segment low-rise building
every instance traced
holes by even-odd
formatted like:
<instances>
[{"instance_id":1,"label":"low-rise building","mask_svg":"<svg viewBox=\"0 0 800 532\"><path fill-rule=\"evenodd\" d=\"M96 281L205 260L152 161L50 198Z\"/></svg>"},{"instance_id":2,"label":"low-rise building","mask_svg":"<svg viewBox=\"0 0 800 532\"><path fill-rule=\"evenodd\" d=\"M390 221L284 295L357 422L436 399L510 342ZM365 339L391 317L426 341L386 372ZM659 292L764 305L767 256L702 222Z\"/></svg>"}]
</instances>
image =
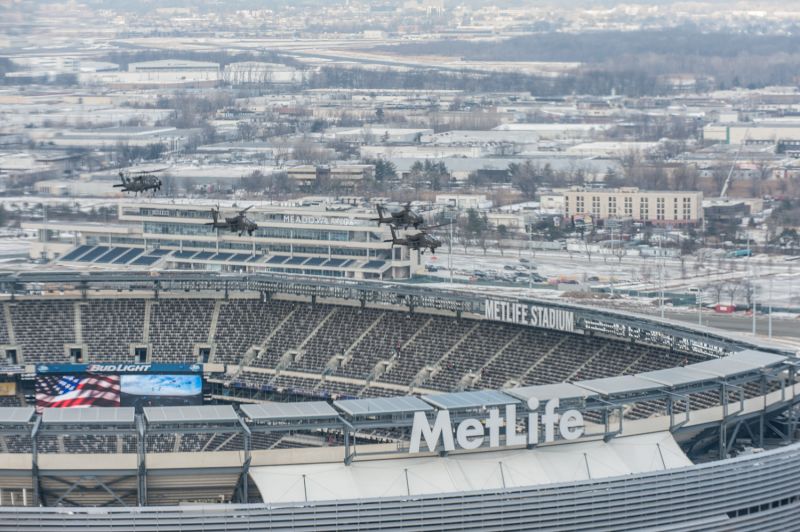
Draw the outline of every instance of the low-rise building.
<instances>
[{"instance_id":1,"label":"low-rise building","mask_svg":"<svg viewBox=\"0 0 800 532\"><path fill-rule=\"evenodd\" d=\"M569 218L590 216L594 223L611 219L624 219L661 225L695 225L703 220L703 193L699 191L642 191L635 187L624 187L616 189L589 189L582 187L573 187L564 191L564 213Z\"/></svg>"},{"instance_id":2,"label":"low-rise building","mask_svg":"<svg viewBox=\"0 0 800 532\"><path fill-rule=\"evenodd\" d=\"M548 192L546 193L540 193L539 200L539 206L541 211L550 214L559 214L564 215L565 197L563 193L559 192Z\"/></svg>"},{"instance_id":3,"label":"low-rise building","mask_svg":"<svg viewBox=\"0 0 800 532\"><path fill-rule=\"evenodd\" d=\"M518 212L487 212L486 215L488 221L491 227L497 229L503 226L510 232L517 232L524 231L533 216Z\"/></svg>"},{"instance_id":4,"label":"low-rise building","mask_svg":"<svg viewBox=\"0 0 800 532\"><path fill-rule=\"evenodd\" d=\"M390 229L374 222L375 213L369 209L358 209L339 204L310 206L255 205L247 211L247 217L259 225L252 236L211 227L211 204L140 202L119 202L119 223L92 224L50 220L46 222L25 222L24 228L38 232L38 239L31 247L31 256L54 258L68 265L89 269L158 268L231 272L273 272L359 279L406 279L423 269L420 253L403 246L392 246L385 241L391 239ZM221 217L230 217L246 206L229 204L221 207ZM122 258L131 254L138 257L130 262Z\"/></svg>"},{"instance_id":5,"label":"low-rise building","mask_svg":"<svg viewBox=\"0 0 800 532\"><path fill-rule=\"evenodd\" d=\"M786 120L773 120L750 123L743 123L727 124L721 123L709 124L703 128L703 139L708 142L720 142L728 144L776 144L782 141L800 141L800 122L796 119L788 119Z\"/></svg>"},{"instance_id":6,"label":"low-rise building","mask_svg":"<svg viewBox=\"0 0 800 532\"><path fill-rule=\"evenodd\" d=\"M488 200L485 194L438 194L436 197L436 204L453 206L460 210L475 209L486 209L491 208L492 202Z\"/></svg>"},{"instance_id":7,"label":"low-rise building","mask_svg":"<svg viewBox=\"0 0 800 532\"><path fill-rule=\"evenodd\" d=\"M363 181L372 177L375 169L374 165L368 164L340 164L335 166L319 165L301 165L289 168L287 171L288 177L293 180L302 188L308 189L313 187L318 181L327 180L341 188L354 189Z\"/></svg>"}]
</instances>

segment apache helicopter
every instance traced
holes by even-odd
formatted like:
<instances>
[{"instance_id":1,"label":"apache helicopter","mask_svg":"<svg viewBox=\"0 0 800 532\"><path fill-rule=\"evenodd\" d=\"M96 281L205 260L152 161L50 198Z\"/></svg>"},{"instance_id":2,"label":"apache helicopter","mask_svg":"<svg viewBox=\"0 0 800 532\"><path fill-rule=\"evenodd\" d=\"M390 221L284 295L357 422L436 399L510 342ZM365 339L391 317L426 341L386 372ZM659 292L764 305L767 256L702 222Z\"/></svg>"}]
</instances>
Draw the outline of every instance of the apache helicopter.
<instances>
[{"instance_id":1,"label":"apache helicopter","mask_svg":"<svg viewBox=\"0 0 800 532\"><path fill-rule=\"evenodd\" d=\"M386 211L383 205L377 205L378 218L373 219L370 221L377 221L379 226L383 223L388 224L397 228L402 227L406 229L411 226L418 230L425 222L422 216L411 209L410 202L408 202L400 210L390 211ZM390 215L385 217L383 213L387 213Z\"/></svg>"},{"instance_id":2,"label":"apache helicopter","mask_svg":"<svg viewBox=\"0 0 800 532\"><path fill-rule=\"evenodd\" d=\"M112 185L115 187L121 187L123 192L133 192L138 195L139 191L143 193L148 190L153 190L154 194L161 189L162 183L158 176L154 175L155 171L141 171L136 173L132 176L126 172L120 171L119 175L121 183Z\"/></svg>"},{"instance_id":3,"label":"apache helicopter","mask_svg":"<svg viewBox=\"0 0 800 532\"><path fill-rule=\"evenodd\" d=\"M425 227L418 232L419 233L406 235L404 238L398 238L396 234L395 226L390 226L392 237L390 240L385 240L385 242L391 242L393 248L395 245L406 246L410 249L417 250L423 255L426 249L430 249L431 253L435 253L435 249L443 245L442 241L427 232Z\"/></svg>"},{"instance_id":4,"label":"apache helicopter","mask_svg":"<svg viewBox=\"0 0 800 532\"><path fill-rule=\"evenodd\" d=\"M213 221L204 225L210 225L217 229L228 229L232 232L238 232L240 237L246 231L250 237L259 226L247 217L245 213L253 206L251 205L246 208L238 212L236 216L232 217L223 217L224 221L220 221L220 210L219 205L215 210L212 206L211 213Z\"/></svg>"}]
</instances>

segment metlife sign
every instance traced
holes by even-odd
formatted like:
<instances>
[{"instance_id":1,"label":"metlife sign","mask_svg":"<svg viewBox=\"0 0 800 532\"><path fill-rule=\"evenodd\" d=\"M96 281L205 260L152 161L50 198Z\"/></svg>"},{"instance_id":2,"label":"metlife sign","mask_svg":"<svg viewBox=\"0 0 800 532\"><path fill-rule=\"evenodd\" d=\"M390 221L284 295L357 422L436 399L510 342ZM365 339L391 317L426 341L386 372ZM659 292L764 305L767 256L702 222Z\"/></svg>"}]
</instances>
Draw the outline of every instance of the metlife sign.
<instances>
[{"instance_id":1,"label":"metlife sign","mask_svg":"<svg viewBox=\"0 0 800 532\"><path fill-rule=\"evenodd\" d=\"M572 311L524 303L487 299L485 303L485 319L490 320L568 332L575 332L575 317Z\"/></svg>"},{"instance_id":2,"label":"metlife sign","mask_svg":"<svg viewBox=\"0 0 800 532\"><path fill-rule=\"evenodd\" d=\"M556 398L550 400L545 404L544 413L540 418L538 411L539 401L535 397L528 399L528 413L525 420L527 428L526 432L519 432L517 428L520 420L517 416L516 405L506 405L505 416L501 416L499 408L488 409L486 419L469 418L462 421L454 428L448 410L439 410L432 425L424 412L415 412L413 421L409 453L420 453L423 439L428 452L434 452L441 449L448 452L456 450L456 443L459 449L470 450L485 446L488 435L488 447L493 448L501 447L501 429L505 426L505 438L503 446L536 445L540 443L551 443L555 441L557 432L562 440L573 441L584 435L584 419L580 412L572 409L559 413L560 400Z\"/></svg>"}]
</instances>

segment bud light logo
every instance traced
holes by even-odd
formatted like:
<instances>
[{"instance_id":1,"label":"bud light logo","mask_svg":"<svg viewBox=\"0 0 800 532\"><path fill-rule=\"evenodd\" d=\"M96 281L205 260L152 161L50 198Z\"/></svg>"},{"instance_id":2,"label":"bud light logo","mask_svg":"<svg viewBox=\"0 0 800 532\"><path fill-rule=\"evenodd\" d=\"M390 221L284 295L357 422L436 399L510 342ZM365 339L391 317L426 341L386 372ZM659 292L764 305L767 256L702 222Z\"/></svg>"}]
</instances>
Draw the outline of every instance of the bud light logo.
<instances>
[{"instance_id":1,"label":"bud light logo","mask_svg":"<svg viewBox=\"0 0 800 532\"><path fill-rule=\"evenodd\" d=\"M87 369L88 372L97 373L140 373L149 372L151 368L151 364L90 364Z\"/></svg>"}]
</instances>

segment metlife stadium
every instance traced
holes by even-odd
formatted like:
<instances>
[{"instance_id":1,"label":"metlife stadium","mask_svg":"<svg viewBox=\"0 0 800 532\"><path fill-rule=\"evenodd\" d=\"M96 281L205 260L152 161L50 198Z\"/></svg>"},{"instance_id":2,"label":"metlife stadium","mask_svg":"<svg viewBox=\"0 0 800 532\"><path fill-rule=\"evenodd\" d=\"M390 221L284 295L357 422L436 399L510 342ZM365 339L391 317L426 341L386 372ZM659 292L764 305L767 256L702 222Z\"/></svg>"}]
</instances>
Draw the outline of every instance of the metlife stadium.
<instances>
[{"instance_id":1,"label":"metlife stadium","mask_svg":"<svg viewBox=\"0 0 800 532\"><path fill-rule=\"evenodd\" d=\"M710 329L577 305L491 296L465 291L440 291L384 282L323 280L274 274L225 276L208 273L147 275L53 273L0 275L3 318L0 322L0 344L9 364L0 369L0 530L424 530L796 530L800 509L796 355L774 345ZM78 402L87 409L41 406L47 402ZM148 398L127 406L124 394ZM103 402L119 402L110 409L91 405Z\"/></svg>"}]
</instances>

